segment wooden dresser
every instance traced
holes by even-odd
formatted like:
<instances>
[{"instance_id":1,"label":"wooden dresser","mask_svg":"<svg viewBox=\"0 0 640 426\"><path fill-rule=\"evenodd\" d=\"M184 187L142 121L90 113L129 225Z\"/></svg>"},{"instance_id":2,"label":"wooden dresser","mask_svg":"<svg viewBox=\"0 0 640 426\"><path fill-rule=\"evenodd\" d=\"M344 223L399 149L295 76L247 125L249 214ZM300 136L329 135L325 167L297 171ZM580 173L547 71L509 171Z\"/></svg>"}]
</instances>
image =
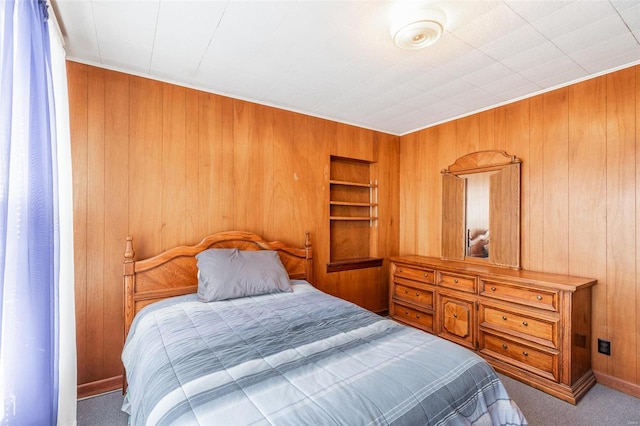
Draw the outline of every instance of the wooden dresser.
<instances>
[{"instance_id":1,"label":"wooden dresser","mask_svg":"<svg viewBox=\"0 0 640 426\"><path fill-rule=\"evenodd\" d=\"M534 272L457 262L419 256L404 256L391 258L390 279L389 315L396 320L432 333L478 352L498 371L566 401L575 404L596 382L591 367L591 288L597 280L562 275Z\"/></svg>"}]
</instances>

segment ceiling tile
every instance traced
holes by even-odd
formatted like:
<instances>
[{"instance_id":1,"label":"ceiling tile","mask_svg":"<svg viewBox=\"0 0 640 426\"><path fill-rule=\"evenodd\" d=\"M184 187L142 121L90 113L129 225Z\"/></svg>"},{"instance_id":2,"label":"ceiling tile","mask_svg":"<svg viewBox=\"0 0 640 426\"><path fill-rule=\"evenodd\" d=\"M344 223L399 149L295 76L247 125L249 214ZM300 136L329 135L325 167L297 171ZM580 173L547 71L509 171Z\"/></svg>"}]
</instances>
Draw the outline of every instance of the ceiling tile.
<instances>
[{"instance_id":1,"label":"ceiling tile","mask_svg":"<svg viewBox=\"0 0 640 426\"><path fill-rule=\"evenodd\" d=\"M551 42L546 42L529 49L524 49L519 53L512 56L502 61L504 65L517 72L532 68L540 65L544 66L549 62L564 56L566 55Z\"/></svg>"},{"instance_id":2,"label":"ceiling tile","mask_svg":"<svg viewBox=\"0 0 640 426\"><path fill-rule=\"evenodd\" d=\"M478 48L490 57L498 61L503 61L526 50L542 45L549 41L538 31L529 25L526 25L508 35L499 38Z\"/></svg>"},{"instance_id":3,"label":"ceiling tile","mask_svg":"<svg viewBox=\"0 0 640 426\"><path fill-rule=\"evenodd\" d=\"M536 21L546 17L554 13L560 9L569 6L572 1L568 0L542 1L538 0L507 0L505 3L516 13L528 22Z\"/></svg>"},{"instance_id":4,"label":"ceiling tile","mask_svg":"<svg viewBox=\"0 0 640 426\"><path fill-rule=\"evenodd\" d=\"M530 23L534 27L548 38L552 39L573 32L600 20L604 17L610 15L614 12L613 8L608 0L588 0L588 8L586 5L587 1L576 1L568 4L555 12L540 19L534 20Z\"/></svg>"},{"instance_id":5,"label":"ceiling tile","mask_svg":"<svg viewBox=\"0 0 640 426\"><path fill-rule=\"evenodd\" d=\"M151 63L151 73L155 75L164 76L177 79L185 79L190 82L200 63L213 36L225 10L225 2L179 2L165 1L160 3L157 26Z\"/></svg>"},{"instance_id":6,"label":"ceiling tile","mask_svg":"<svg viewBox=\"0 0 640 426\"><path fill-rule=\"evenodd\" d=\"M509 7L505 4L501 3L489 13L480 16L454 31L454 35L471 46L475 47L479 47L511 33L527 25L525 21Z\"/></svg>"},{"instance_id":7,"label":"ceiling tile","mask_svg":"<svg viewBox=\"0 0 640 426\"><path fill-rule=\"evenodd\" d=\"M73 58L80 59L91 62L100 63L100 55L93 16L92 6L90 2L80 2L69 0L59 1L55 3L56 17L62 30L65 34L65 49L68 57Z\"/></svg>"},{"instance_id":8,"label":"ceiling tile","mask_svg":"<svg viewBox=\"0 0 640 426\"><path fill-rule=\"evenodd\" d=\"M552 39L553 43L562 50L567 53L579 51L600 43L604 39L616 39L621 35L629 34L629 30L621 18L616 14L612 14L602 19L559 37Z\"/></svg>"},{"instance_id":9,"label":"ceiling tile","mask_svg":"<svg viewBox=\"0 0 640 426\"><path fill-rule=\"evenodd\" d=\"M577 63L582 65L589 73L598 73L611 68L617 63L632 63L640 60L640 46L632 34L627 33L611 39L603 41L576 52L570 53L570 57Z\"/></svg>"},{"instance_id":10,"label":"ceiling tile","mask_svg":"<svg viewBox=\"0 0 640 426\"><path fill-rule=\"evenodd\" d=\"M553 80L557 80L558 74L562 73L564 76L571 75L573 80L583 77L588 73L585 70L574 62L571 58L564 56L560 56L555 59L546 62L542 62L535 66L520 71L520 75L543 88L550 87L548 83L543 83Z\"/></svg>"},{"instance_id":11,"label":"ceiling tile","mask_svg":"<svg viewBox=\"0 0 640 426\"><path fill-rule=\"evenodd\" d=\"M126 9L121 1L93 0L92 5L102 64L121 67L126 66L133 71L146 73L150 71L151 56L153 47L159 8L159 0L139 1L126 1Z\"/></svg>"}]
</instances>

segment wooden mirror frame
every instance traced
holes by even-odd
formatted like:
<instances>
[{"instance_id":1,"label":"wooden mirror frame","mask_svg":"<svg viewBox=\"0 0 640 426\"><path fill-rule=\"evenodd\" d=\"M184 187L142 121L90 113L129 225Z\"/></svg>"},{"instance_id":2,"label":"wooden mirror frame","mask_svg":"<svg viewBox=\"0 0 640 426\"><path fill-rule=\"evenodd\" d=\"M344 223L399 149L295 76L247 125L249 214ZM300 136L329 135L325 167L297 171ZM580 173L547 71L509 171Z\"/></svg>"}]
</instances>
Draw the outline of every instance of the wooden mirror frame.
<instances>
[{"instance_id":1,"label":"wooden mirror frame","mask_svg":"<svg viewBox=\"0 0 640 426\"><path fill-rule=\"evenodd\" d=\"M454 260L508 267L520 269L520 170L521 160L500 150L486 150L467 154L459 158L446 169L442 170L443 179L442 196L442 259L447 260ZM488 258L471 257L466 255L466 208L465 204L466 194L466 179L460 176L486 172L497 172L490 177L489 200L489 236L490 246Z\"/></svg>"}]
</instances>

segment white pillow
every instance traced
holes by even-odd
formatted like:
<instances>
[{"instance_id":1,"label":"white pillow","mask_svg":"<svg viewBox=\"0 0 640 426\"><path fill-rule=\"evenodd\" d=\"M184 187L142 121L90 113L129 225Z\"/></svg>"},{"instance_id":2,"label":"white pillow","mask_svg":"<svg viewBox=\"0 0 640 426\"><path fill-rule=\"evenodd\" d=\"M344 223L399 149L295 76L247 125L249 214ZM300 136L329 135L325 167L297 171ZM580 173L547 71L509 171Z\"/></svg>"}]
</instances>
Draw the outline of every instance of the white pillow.
<instances>
[{"instance_id":1,"label":"white pillow","mask_svg":"<svg viewBox=\"0 0 640 426\"><path fill-rule=\"evenodd\" d=\"M224 300L262 294L292 291L288 274L281 261L277 252L272 250L244 251L235 248L233 249L208 249L196 255L198 271L198 300L205 302Z\"/></svg>"}]
</instances>

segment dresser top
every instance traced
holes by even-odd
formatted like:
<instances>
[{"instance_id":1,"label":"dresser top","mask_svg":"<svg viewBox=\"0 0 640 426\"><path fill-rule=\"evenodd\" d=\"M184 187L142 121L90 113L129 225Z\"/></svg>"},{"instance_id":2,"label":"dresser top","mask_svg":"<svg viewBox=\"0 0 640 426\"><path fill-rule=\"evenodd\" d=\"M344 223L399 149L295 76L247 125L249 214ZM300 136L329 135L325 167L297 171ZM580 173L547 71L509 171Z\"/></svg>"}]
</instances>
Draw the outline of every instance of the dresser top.
<instances>
[{"instance_id":1,"label":"dresser top","mask_svg":"<svg viewBox=\"0 0 640 426\"><path fill-rule=\"evenodd\" d=\"M591 286L597 283L596 279L573 276L561 274L549 273L506 268L490 265L486 265L456 261L444 260L439 258L413 255L391 257L391 262L397 262L423 268L440 269L461 274L474 275L479 275L485 278L498 279L504 279L520 281L541 286L571 291L575 291L581 288Z\"/></svg>"}]
</instances>

